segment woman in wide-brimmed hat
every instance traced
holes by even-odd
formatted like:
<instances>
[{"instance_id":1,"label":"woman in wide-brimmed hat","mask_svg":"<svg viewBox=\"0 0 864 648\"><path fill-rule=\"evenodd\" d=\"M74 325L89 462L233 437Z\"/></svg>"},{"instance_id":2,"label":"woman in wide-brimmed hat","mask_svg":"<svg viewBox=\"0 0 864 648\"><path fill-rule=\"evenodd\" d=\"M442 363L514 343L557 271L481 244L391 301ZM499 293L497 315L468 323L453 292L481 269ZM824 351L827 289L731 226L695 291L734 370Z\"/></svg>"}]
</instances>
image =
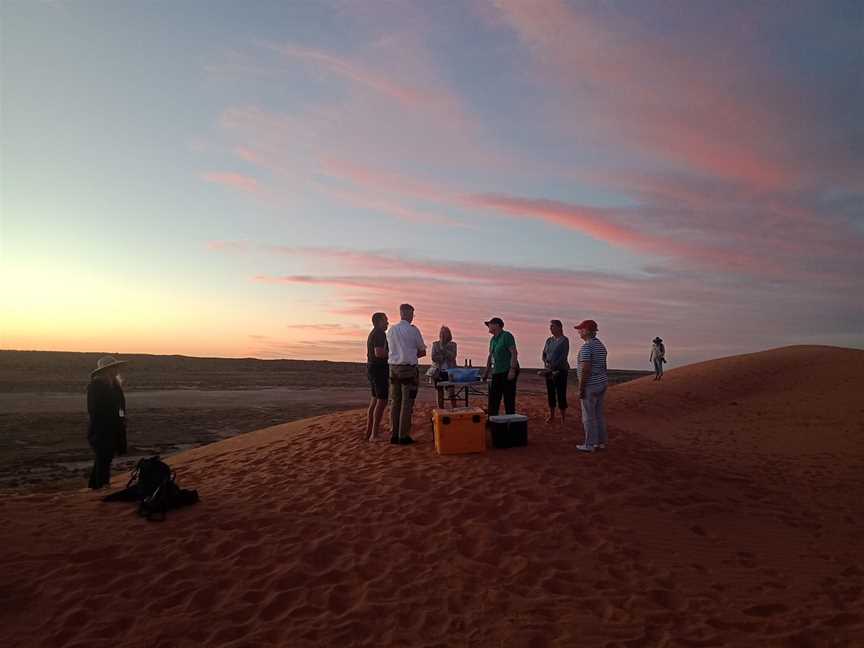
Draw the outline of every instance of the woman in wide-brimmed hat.
<instances>
[{"instance_id":1,"label":"woman in wide-brimmed hat","mask_svg":"<svg viewBox=\"0 0 864 648\"><path fill-rule=\"evenodd\" d=\"M126 411L125 396L119 380L119 368L127 363L109 356L98 359L96 368L92 373L87 392L87 402L89 418L88 441L95 454L95 459L88 486L93 490L109 485L111 464L114 456L126 453Z\"/></svg>"},{"instance_id":2,"label":"woman in wide-brimmed hat","mask_svg":"<svg viewBox=\"0 0 864 648\"><path fill-rule=\"evenodd\" d=\"M653 341L652 347L649 359L653 364L655 371L655 381L662 379L663 373L663 363L665 363L665 348L663 341L660 337L656 337Z\"/></svg>"}]
</instances>

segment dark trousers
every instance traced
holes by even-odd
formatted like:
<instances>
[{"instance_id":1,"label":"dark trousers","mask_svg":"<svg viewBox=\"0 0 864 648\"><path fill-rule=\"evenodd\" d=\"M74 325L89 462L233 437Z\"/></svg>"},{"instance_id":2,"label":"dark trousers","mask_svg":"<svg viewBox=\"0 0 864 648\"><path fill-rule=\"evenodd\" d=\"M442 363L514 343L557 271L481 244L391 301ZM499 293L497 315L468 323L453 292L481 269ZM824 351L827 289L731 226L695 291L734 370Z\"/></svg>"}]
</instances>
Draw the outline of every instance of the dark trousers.
<instances>
[{"instance_id":1,"label":"dark trousers","mask_svg":"<svg viewBox=\"0 0 864 648\"><path fill-rule=\"evenodd\" d=\"M507 373L503 373L493 374L489 389L488 410L488 416L495 416L499 414L500 403L503 395L505 410L505 414L515 414L516 388L520 369L516 369L515 376L512 381L507 380Z\"/></svg>"},{"instance_id":2,"label":"dark trousers","mask_svg":"<svg viewBox=\"0 0 864 648\"><path fill-rule=\"evenodd\" d=\"M566 410L568 406L567 403L567 391L568 373L566 369L558 372L553 376L549 376L546 380L547 396L550 410L557 406L560 410Z\"/></svg>"},{"instance_id":3,"label":"dark trousers","mask_svg":"<svg viewBox=\"0 0 864 648\"><path fill-rule=\"evenodd\" d=\"M114 453L112 449L104 449L94 448L95 458L89 481L89 487L94 490L110 483L111 463L113 459Z\"/></svg>"}]
</instances>

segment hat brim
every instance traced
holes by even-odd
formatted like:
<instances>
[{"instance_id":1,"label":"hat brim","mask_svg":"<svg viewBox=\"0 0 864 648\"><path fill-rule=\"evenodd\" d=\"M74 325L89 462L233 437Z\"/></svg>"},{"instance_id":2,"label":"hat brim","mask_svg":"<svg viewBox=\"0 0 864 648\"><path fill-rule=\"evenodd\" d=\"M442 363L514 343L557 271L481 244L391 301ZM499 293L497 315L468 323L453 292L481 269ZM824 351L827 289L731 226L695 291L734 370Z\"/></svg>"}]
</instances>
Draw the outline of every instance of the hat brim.
<instances>
[{"instance_id":1,"label":"hat brim","mask_svg":"<svg viewBox=\"0 0 864 648\"><path fill-rule=\"evenodd\" d=\"M91 372L91 377L110 368L122 365L128 364L129 361L121 360L116 361L101 367L96 369Z\"/></svg>"}]
</instances>

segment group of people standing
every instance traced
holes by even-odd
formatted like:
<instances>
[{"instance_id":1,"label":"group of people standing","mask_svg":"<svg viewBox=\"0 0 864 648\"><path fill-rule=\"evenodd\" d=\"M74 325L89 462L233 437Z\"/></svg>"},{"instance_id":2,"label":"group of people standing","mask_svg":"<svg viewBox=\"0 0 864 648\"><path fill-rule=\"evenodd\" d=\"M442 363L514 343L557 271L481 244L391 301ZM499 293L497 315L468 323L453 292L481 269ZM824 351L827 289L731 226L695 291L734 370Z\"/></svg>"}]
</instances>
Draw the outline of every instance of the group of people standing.
<instances>
[{"instance_id":1,"label":"group of people standing","mask_svg":"<svg viewBox=\"0 0 864 648\"><path fill-rule=\"evenodd\" d=\"M415 443L410 434L414 404L419 388L419 360L427 355L427 348L420 331L414 324L414 307L403 303L400 307L400 322L390 327L387 315L381 311L372 315L373 328L367 339L367 372L372 394L367 414L365 438L371 442L378 436L385 408L390 400L390 444L407 445ZM578 355L577 372L585 439L577 448L585 453L605 449L607 439L603 402L608 384L605 346L597 337L597 323L591 319L574 326L583 342ZM517 383L520 370L518 349L514 335L505 329L501 317L493 317L484 322L491 336L486 363L481 376L483 381L489 381L487 414L497 416L503 399L505 414L515 414ZM540 372L546 381L549 410L547 422L554 422L557 409L562 423L566 422L567 386L570 368L568 359L570 348L561 320L550 320L550 337L546 340L542 354L544 367ZM446 380L447 371L457 366L457 345L448 326L442 326L431 350L432 367L429 373L436 385L439 407L443 407L445 386L438 384ZM452 386L446 385L452 405L457 401Z\"/></svg>"},{"instance_id":2,"label":"group of people standing","mask_svg":"<svg viewBox=\"0 0 864 648\"><path fill-rule=\"evenodd\" d=\"M595 320L584 320L574 327L583 342L577 356L577 367L578 387L585 437L583 443L577 446L577 451L592 452L606 449L607 431L603 406L608 385L607 352L604 344L597 338L598 326ZM554 424L556 407L560 414L562 424L566 423L567 399L567 387L570 369L569 360L569 339L563 334L563 323L554 318L550 323L550 337L546 340L542 354L544 367L539 373L545 376L549 411L546 422Z\"/></svg>"},{"instance_id":3,"label":"group of people standing","mask_svg":"<svg viewBox=\"0 0 864 648\"><path fill-rule=\"evenodd\" d=\"M367 415L366 438L371 441L378 435L384 412L390 401L390 444L408 445L414 442L410 435L414 404L419 388L419 360L427 355L427 349L420 330L413 324L414 308L408 303L399 307L400 321L391 328L386 313L378 312L372 315L373 328L367 339L367 372L372 394ZM94 452L95 458L89 481L90 489L105 488L110 482L110 468L114 455L126 453L126 402L119 370L126 362L107 356L99 360L88 385L87 402L89 416L88 441ZM591 319L574 326L583 342L577 357L577 372L585 440L576 449L586 452L605 449L607 436L603 405L608 383L605 346L597 337L598 324ZM515 336L506 330L501 317L493 317L484 322L491 336L486 364L481 379L489 382L487 411L489 416L498 415L502 399L506 414L515 414L517 382L520 370ZM549 326L550 333L542 352L543 368L539 373L545 377L549 410L547 422L554 422L557 409L562 423L566 422L570 345L561 321L553 318ZM445 386L437 384L446 380L448 370L457 367L457 345L448 326L442 326L431 350L432 376L437 386L439 407L443 407ZM666 348L659 337L653 340L650 359L655 368L655 380L662 379ZM452 406L457 401L452 386L446 386Z\"/></svg>"}]
</instances>

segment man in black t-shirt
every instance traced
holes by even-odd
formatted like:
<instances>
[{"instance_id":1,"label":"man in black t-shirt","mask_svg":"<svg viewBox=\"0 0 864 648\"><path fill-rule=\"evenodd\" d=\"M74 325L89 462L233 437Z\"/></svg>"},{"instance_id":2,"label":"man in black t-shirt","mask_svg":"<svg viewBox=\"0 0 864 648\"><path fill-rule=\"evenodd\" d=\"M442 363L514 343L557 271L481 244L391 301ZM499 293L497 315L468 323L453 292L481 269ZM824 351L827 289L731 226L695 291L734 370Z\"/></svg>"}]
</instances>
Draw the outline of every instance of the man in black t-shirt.
<instances>
[{"instance_id":1,"label":"man in black t-shirt","mask_svg":"<svg viewBox=\"0 0 864 648\"><path fill-rule=\"evenodd\" d=\"M373 328L367 339L367 373L371 391L371 397L367 415L366 433L365 438L369 441L374 440L379 430L381 421L389 398L389 375L388 364L389 348L385 332L389 324L386 313L378 312L372 315Z\"/></svg>"}]
</instances>

